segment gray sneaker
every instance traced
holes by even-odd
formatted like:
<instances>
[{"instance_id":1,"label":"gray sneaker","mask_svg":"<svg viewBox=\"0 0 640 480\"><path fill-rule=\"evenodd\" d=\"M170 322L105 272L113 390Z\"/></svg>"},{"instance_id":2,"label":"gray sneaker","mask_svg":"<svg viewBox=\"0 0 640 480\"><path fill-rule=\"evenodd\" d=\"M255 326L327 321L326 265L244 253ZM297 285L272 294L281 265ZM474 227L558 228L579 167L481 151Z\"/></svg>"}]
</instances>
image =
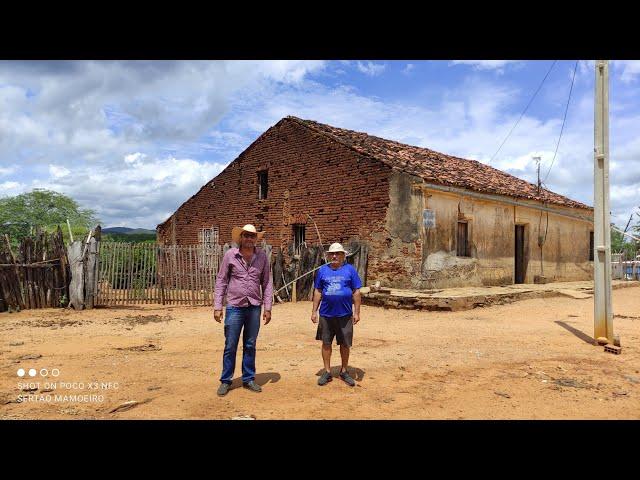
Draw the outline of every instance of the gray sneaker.
<instances>
[{"instance_id":1,"label":"gray sneaker","mask_svg":"<svg viewBox=\"0 0 640 480\"><path fill-rule=\"evenodd\" d=\"M255 392L260 392L262 391L261 387L252 380L248 382L243 384L243 387Z\"/></svg>"},{"instance_id":2,"label":"gray sneaker","mask_svg":"<svg viewBox=\"0 0 640 480\"><path fill-rule=\"evenodd\" d=\"M220 396L225 396L228 392L230 388L231 385L227 383L221 382L221 383L217 391L217 395Z\"/></svg>"},{"instance_id":3,"label":"gray sneaker","mask_svg":"<svg viewBox=\"0 0 640 480\"><path fill-rule=\"evenodd\" d=\"M318 380L318 385L322 386L327 384L328 382L332 381L332 377L330 372L325 370L325 371L320 377Z\"/></svg>"},{"instance_id":4,"label":"gray sneaker","mask_svg":"<svg viewBox=\"0 0 640 480\"><path fill-rule=\"evenodd\" d=\"M349 375L347 371L343 371L339 375L342 380L350 386L355 386L356 384L355 380Z\"/></svg>"}]
</instances>

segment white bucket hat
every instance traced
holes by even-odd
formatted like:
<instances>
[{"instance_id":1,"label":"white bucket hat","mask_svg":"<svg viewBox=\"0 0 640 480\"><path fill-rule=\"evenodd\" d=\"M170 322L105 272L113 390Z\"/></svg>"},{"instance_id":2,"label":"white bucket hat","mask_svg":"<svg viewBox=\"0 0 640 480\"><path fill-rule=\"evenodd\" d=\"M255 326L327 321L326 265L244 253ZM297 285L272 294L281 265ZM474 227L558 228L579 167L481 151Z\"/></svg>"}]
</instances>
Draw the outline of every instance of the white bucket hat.
<instances>
[{"instance_id":1,"label":"white bucket hat","mask_svg":"<svg viewBox=\"0 0 640 480\"><path fill-rule=\"evenodd\" d=\"M232 241L239 245L240 245L240 241L241 233L244 231L257 234L257 242L260 242L266 232L265 231L259 232L256 230L255 226L251 224L248 224L243 227L234 227L232 230Z\"/></svg>"},{"instance_id":2,"label":"white bucket hat","mask_svg":"<svg viewBox=\"0 0 640 480\"><path fill-rule=\"evenodd\" d=\"M327 252L328 253L341 252L345 253L346 256L347 252L344 248L340 243L334 243L332 244L331 244Z\"/></svg>"}]
</instances>

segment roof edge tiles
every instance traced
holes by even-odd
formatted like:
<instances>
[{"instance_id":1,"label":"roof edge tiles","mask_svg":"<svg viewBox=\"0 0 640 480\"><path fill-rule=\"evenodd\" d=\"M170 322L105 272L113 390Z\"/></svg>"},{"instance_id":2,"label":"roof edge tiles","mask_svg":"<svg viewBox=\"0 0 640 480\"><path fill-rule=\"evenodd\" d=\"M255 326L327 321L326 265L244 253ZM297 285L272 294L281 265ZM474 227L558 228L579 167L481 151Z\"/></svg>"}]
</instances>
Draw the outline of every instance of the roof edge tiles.
<instances>
[{"instance_id":1,"label":"roof edge tiles","mask_svg":"<svg viewBox=\"0 0 640 480\"><path fill-rule=\"evenodd\" d=\"M326 136L360 154L380 161L394 169L418 176L431 183L467 189L475 191L531 200L573 208L593 210L593 208L564 196L543 188L538 192L537 186L507 173L476 161L445 154L421 147L413 146L355 131L335 127L310 120L306 120L291 116L285 118Z\"/></svg>"}]
</instances>

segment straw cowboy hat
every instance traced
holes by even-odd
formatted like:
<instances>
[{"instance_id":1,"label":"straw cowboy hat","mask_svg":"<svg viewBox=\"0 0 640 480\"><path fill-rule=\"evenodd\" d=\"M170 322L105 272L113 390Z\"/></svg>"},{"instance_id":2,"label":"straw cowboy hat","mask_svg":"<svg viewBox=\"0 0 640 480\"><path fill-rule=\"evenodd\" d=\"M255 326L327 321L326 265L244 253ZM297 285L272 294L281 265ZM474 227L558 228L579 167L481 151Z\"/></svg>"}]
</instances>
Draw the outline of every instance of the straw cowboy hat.
<instances>
[{"instance_id":1,"label":"straw cowboy hat","mask_svg":"<svg viewBox=\"0 0 640 480\"><path fill-rule=\"evenodd\" d=\"M345 255L348 253L340 243L335 243L331 244L327 252L328 253L338 252L342 252L346 254Z\"/></svg>"},{"instance_id":2,"label":"straw cowboy hat","mask_svg":"<svg viewBox=\"0 0 640 480\"><path fill-rule=\"evenodd\" d=\"M243 227L234 227L232 230L232 239L236 244L240 245L240 237L242 232L244 231L257 234L257 239L256 243L260 242L266 232L264 231L258 232L253 224L248 224Z\"/></svg>"}]
</instances>

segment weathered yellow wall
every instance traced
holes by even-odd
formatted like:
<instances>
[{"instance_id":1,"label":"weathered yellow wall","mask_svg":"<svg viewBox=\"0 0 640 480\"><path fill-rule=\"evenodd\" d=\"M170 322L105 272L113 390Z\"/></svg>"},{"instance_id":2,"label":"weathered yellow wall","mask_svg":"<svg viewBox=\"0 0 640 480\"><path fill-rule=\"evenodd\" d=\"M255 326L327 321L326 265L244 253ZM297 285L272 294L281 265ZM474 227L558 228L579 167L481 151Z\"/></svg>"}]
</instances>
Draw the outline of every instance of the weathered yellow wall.
<instances>
[{"instance_id":1,"label":"weathered yellow wall","mask_svg":"<svg viewBox=\"0 0 640 480\"><path fill-rule=\"evenodd\" d=\"M510 205L491 200L478 199L430 189L419 178L395 171L390 177L390 202L387 214L387 230L390 236L385 239L386 251L378 254L377 266L373 280L379 279L383 285L408 288L437 288L458 286L501 285L514 283L515 265L515 224L525 225L525 283L533 283L536 275L543 275L550 281L574 281L592 279L593 263L589 261L589 232L593 230L592 224L586 221L544 212L527 207ZM470 257L456 257L457 222L459 218L468 221L468 230ZM422 214L425 207L435 211L436 227L427 229L423 225ZM559 211L574 212L586 217L591 217L590 211L551 206ZM541 250L538 244L538 237L545 234L548 219L548 227L542 252L543 262L541 267Z\"/></svg>"}]
</instances>

